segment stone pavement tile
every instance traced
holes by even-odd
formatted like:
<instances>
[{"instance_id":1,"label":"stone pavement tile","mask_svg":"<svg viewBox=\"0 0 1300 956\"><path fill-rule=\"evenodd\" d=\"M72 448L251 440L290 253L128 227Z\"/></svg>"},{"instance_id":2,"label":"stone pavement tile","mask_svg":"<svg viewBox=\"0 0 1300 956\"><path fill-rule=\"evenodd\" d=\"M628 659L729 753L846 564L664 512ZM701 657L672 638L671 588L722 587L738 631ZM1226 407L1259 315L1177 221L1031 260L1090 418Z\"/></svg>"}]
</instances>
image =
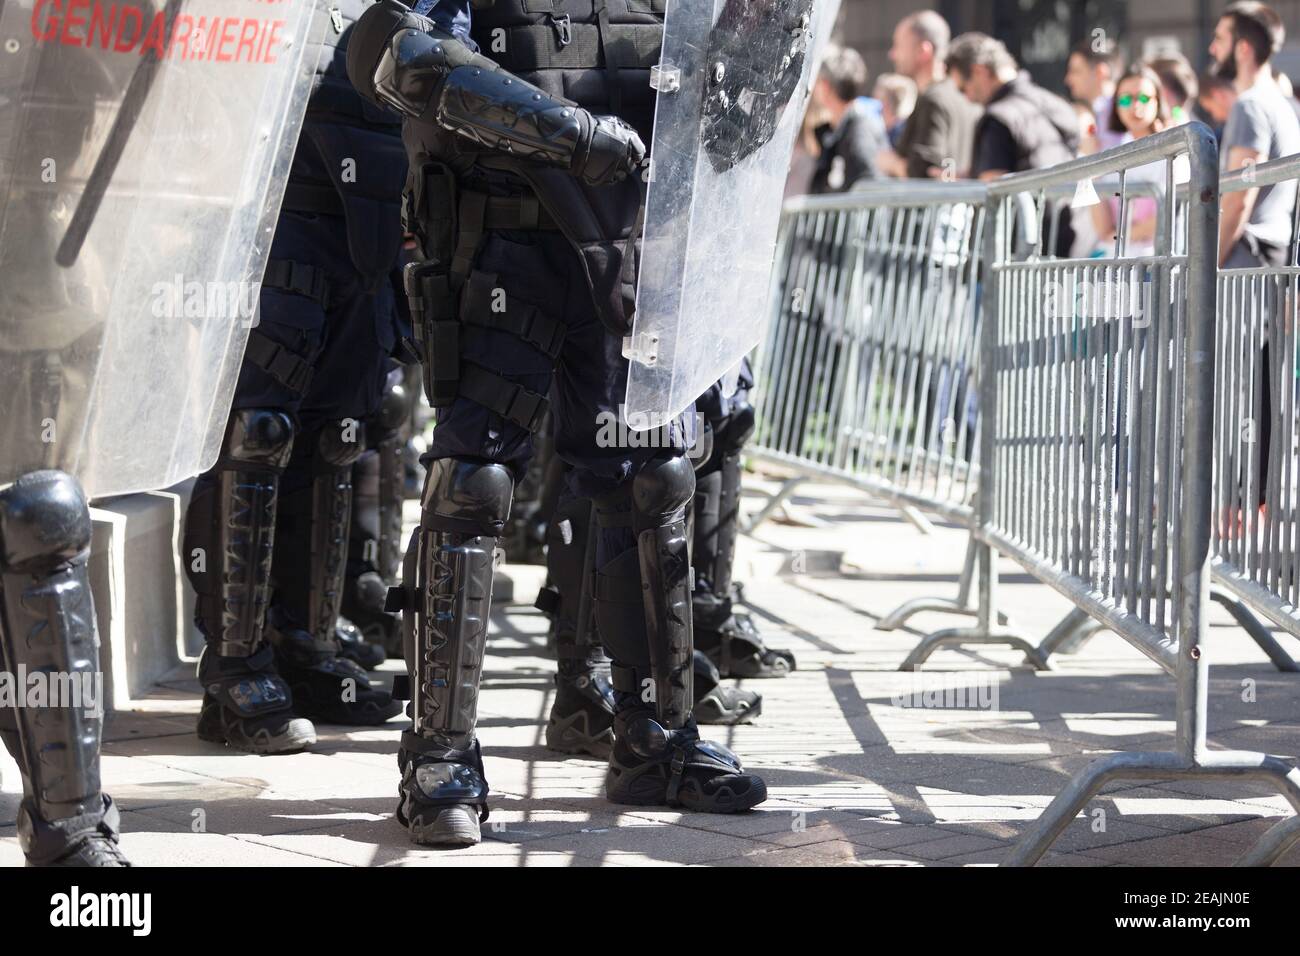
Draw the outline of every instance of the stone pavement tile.
<instances>
[{"instance_id":1,"label":"stone pavement tile","mask_svg":"<svg viewBox=\"0 0 1300 956\"><path fill-rule=\"evenodd\" d=\"M384 865L408 867L443 867L451 865L457 867L579 868L594 868L610 865L607 861L585 859L566 852L550 852L540 853L523 847L512 847L510 853L498 855L467 854L446 858L441 851L413 849L410 853L396 862ZM620 862L612 865L628 865Z\"/></svg>"},{"instance_id":2,"label":"stone pavement tile","mask_svg":"<svg viewBox=\"0 0 1300 956\"><path fill-rule=\"evenodd\" d=\"M1140 839L1087 849L1088 855L1130 866L1227 866L1239 855L1234 844L1208 836L1204 829L1196 832L1169 834L1149 839Z\"/></svg>"},{"instance_id":3,"label":"stone pavement tile","mask_svg":"<svg viewBox=\"0 0 1300 956\"><path fill-rule=\"evenodd\" d=\"M1115 813L1127 820L1177 832L1188 832L1235 820L1258 818L1271 818L1273 822L1290 813L1290 806L1284 797L1276 795L1247 796L1239 789L1230 797L1213 796L1204 792L1191 792L1198 782L1188 780L1188 790L1179 790L1160 785L1137 787L1103 795L1092 804L1103 806L1110 802Z\"/></svg>"},{"instance_id":4,"label":"stone pavement tile","mask_svg":"<svg viewBox=\"0 0 1300 956\"><path fill-rule=\"evenodd\" d=\"M949 857L937 862L937 865L971 867L996 867L1006 860L1012 850L1012 844ZM1105 860L1082 853L1063 853L1049 850L1035 865L1041 867L1083 867L1096 868L1118 865L1111 861Z\"/></svg>"},{"instance_id":5,"label":"stone pavement tile","mask_svg":"<svg viewBox=\"0 0 1300 956\"><path fill-rule=\"evenodd\" d=\"M1225 864L1231 863L1240 855L1253 847L1259 838L1275 824L1279 822L1280 818L1261 818L1221 824L1206 828L1199 832L1232 848L1224 859ZM1300 867L1300 844L1296 844L1273 865L1276 866Z\"/></svg>"},{"instance_id":6,"label":"stone pavement tile","mask_svg":"<svg viewBox=\"0 0 1300 956\"><path fill-rule=\"evenodd\" d=\"M738 814L698 814L669 810L652 810L630 809L630 815L649 820L694 829L791 846L837 838L863 825L858 815L831 810L813 809L774 809L769 806L770 801L752 811Z\"/></svg>"},{"instance_id":7,"label":"stone pavement tile","mask_svg":"<svg viewBox=\"0 0 1300 956\"><path fill-rule=\"evenodd\" d=\"M897 848L904 848L929 841L942 839L953 834L943 827L932 824L905 824L876 821L874 826L864 827L849 835L848 841L856 845L877 850L891 850Z\"/></svg>"},{"instance_id":8,"label":"stone pavement tile","mask_svg":"<svg viewBox=\"0 0 1300 956\"><path fill-rule=\"evenodd\" d=\"M135 738L154 738L185 734L193 734L196 717L182 712L134 711L115 711L107 715L103 736L104 743Z\"/></svg>"},{"instance_id":9,"label":"stone pavement tile","mask_svg":"<svg viewBox=\"0 0 1300 956\"><path fill-rule=\"evenodd\" d=\"M1300 728L1293 723L1271 722L1263 726L1235 726L1209 732L1208 737L1215 749L1225 749L1259 751L1284 757L1294 764L1300 763ZM1300 700L1294 706L1300 711Z\"/></svg>"},{"instance_id":10,"label":"stone pavement tile","mask_svg":"<svg viewBox=\"0 0 1300 956\"><path fill-rule=\"evenodd\" d=\"M193 809L215 801L230 800L254 800L259 789L238 781L213 778L157 763L106 753L101 759L101 779L104 790L111 795L120 808L126 810L161 809L173 806L181 808L186 815Z\"/></svg>"},{"instance_id":11,"label":"stone pavement tile","mask_svg":"<svg viewBox=\"0 0 1300 956\"><path fill-rule=\"evenodd\" d=\"M812 851L807 847L791 847L787 848L765 848L739 856L711 861L705 865L719 867L823 867L859 863L858 858L851 848L844 847L836 854ZM899 857L895 865L919 865L917 860Z\"/></svg>"},{"instance_id":12,"label":"stone pavement tile","mask_svg":"<svg viewBox=\"0 0 1300 956\"><path fill-rule=\"evenodd\" d=\"M925 860L940 862L949 858L982 851L1001 850L1006 851L1010 845L1006 842L966 833L949 833L936 839L906 844L906 850L909 855Z\"/></svg>"},{"instance_id":13,"label":"stone pavement tile","mask_svg":"<svg viewBox=\"0 0 1300 956\"><path fill-rule=\"evenodd\" d=\"M530 842L527 846L538 849L569 850L584 858L601 858L607 853L641 853L653 858L682 863L698 863L742 854L755 845L755 841L726 834L668 824L656 824L643 819L629 817L609 829L580 832Z\"/></svg>"},{"instance_id":14,"label":"stone pavement tile","mask_svg":"<svg viewBox=\"0 0 1300 956\"><path fill-rule=\"evenodd\" d=\"M1081 852L1095 855L1099 849L1119 844L1155 840L1170 835L1169 830L1134 822L1121 818L1102 804L1093 804L1084 808L1083 815L1070 822L1051 845L1053 849L1062 852ZM1015 834L1016 840L1028 829L1029 820ZM1107 810L1107 815L1104 819L1094 814L1097 809ZM1105 829L1093 829L1104 825Z\"/></svg>"},{"instance_id":15,"label":"stone pavement tile","mask_svg":"<svg viewBox=\"0 0 1300 956\"><path fill-rule=\"evenodd\" d=\"M306 866L331 865L329 861L316 857L227 835L214 833L195 833L187 826L143 811L123 813L121 844L125 852L134 864L144 866Z\"/></svg>"},{"instance_id":16,"label":"stone pavement tile","mask_svg":"<svg viewBox=\"0 0 1300 956\"><path fill-rule=\"evenodd\" d=\"M390 820L379 824L361 824L330 834L317 832L253 837L251 842L338 864L357 866L595 866L599 861L581 859L570 849L537 849L534 844L517 844L486 840L476 847L445 849L420 847L411 843L400 826Z\"/></svg>"},{"instance_id":17,"label":"stone pavement tile","mask_svg":"<svg viewBox=\"0 0 1300 956\"><path fill-rule=\"evenodd\" d=\"M383 813L337 806L324 801L310 801L278 796L272 792L244 788L244 793L227 793L220 796L209 796L207 791L218 788L205 788L187 798L182 797L167 805L148 807L150 815L184 825L188 830L198 820L209 833L236 835L269 835L314 830L333 830L352 822L370 822L386 818Z\"/></svg>"},{"instance_id":18,"label":"stone pavement tile","mask_svg":"<svg viewBox=\"0 0 1300 956\"><path fill-rule=\"evenodd\" d=\"M881 848L844 841L831 841L800 847L756 850L742 856L748 865L777 866L834 866L849 865L872 866L924 866L926 862L911 854L910 847L901 849ZM718 861L718 865L730 865L732 860Z\"/></svg>"},{"instance_id":19,"label":"stone pavement tile","mask_svg":"<svg viewBox=\"0 0 1300 956\"><path fill-rule=\"evenodd\" d=\"M598 761L573 758L561 759L558 755L540 749L529 759L505 759L493 756L485 745L485 772L493 792L546 800L587 799L603 798L603 788L606 765ZM396 786L395 774L391 785Z\"/></svg>"}]
</instances>

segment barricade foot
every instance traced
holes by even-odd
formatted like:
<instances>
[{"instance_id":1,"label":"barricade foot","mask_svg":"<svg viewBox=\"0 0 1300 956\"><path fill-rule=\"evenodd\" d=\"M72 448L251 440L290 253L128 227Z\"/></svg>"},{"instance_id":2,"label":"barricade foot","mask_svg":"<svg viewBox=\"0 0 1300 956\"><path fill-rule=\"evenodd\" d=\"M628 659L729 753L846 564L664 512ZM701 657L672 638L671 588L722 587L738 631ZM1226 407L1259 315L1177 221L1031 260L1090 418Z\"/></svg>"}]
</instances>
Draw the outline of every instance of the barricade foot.
<instances>
[{"instance_id":1,"label":"barricade foot","mask_svg":"<svg viewBox=\"0 0 1300 956\"><path fill-rule=\"evenodd\" d=\"M1278 758L1260 753L1240 751L1214 751L1204 753L1194 762L1174 752L1117 753L1094 762L1074 777L1023 835L1001 866L1033 866L1094 795L1111 781L1160 782L1183 778L1246 780L1270 784L1286 796L1298 814L1285 819L1266 832L1252 849L1239 860L1237 865L1271 865L1300 839L1300 771Z\"/></svg>"},{"instance_id":2,"label":"barricade foot","mask_svg":"<svg viewBox=\"0 0 1300 956\"><path fill-rule=\"evenodd\" d=\"M1070 611L1047 635L1039 645L1040 652L1046 660L1053 654L1076 654L1098 632L1105 629L1103 624L1081 609L1075 608Z\"/></svg>"},{"instance_id":3,"label":"barricade foot","mask_svg":"<svg viewBox=\"0 0 1300 956\"><path fill-rule=\"evenodd\" d=\"M1015 632L1000 628L986 629L978 626L971 628L956 628L941 630L926 636L913 650L900 667L900 671L917 670L939 648L980 644L1009 646L1021 650L1025 655L1027 663L1039 671L1049 671L1053 667L1032 642Z\"/></svg>"},{"instance_id":4,"label":"barricade foot","mask_svg":"<svg viewBox=\"0 0 1300 956\"><path fill-rule=\"evenodd\" d=\"M938 598L920 598L907 601L891 612L876 625L876 629L882 631L891 631L901 628L909 618L918 613L930 611L970 616L978 616L978 608L952 599ZM999 612L997 616L999 625L1009 625L1009 619L1005 613Z\"/></svg>"},{"instance_id":5,"label":"barricade foot","mask_svg":"<svg viewBox=\"0 0 1300 956\"><path fill-rule=\"evenodd\" d=\"M1211 587L1210 598L1225 608L1238 624L1266 654L1278 671L1289 673L1300 672L1300 666L1282 647L1268 629L1250 609L1234 595L1222 588Z\"/></svg>"},{"instance_id":6,"label":"barricade foot","mask_svg":"<svg viewBox=\"0 0 1300 956\"><path fill-rule=\"evenodd\" d=\"M751 534L779 508L783 506L799 485L806 481L805 477L794 477L785 480L774 494L770 496L761 509L756 515L743 521L742 528L744 533Z\"/></svg>"}]
</instances>

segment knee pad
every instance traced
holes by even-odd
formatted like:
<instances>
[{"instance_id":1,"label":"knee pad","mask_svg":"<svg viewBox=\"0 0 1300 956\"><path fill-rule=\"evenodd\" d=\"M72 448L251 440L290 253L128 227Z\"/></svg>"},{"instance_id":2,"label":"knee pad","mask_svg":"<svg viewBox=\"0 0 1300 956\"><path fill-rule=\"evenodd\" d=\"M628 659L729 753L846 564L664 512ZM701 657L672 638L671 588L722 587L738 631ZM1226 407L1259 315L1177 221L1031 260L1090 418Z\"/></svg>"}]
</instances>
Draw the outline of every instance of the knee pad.
<instances>
[{"instance_id":1,"label":"knee pad","mask_svg":"<svg viewBox=\"0 0 1300 956\"><path fill-rule=\"evenodd\" d=\"M220 467L237 470L258 466L282 472L288 464L293 447L295 428L292 418L283 411L271 409L241 409L232 413L228 424Z\"/></svg>"},{"instance_id":2,"label":"knee pad","mask_svg":"<svg viewBox=\"0 0 1300 956\"><path fill-rule=\"evenodd\" d=\"M351 467L362 455L366 449L366 430L364 424L351 419L344 419L338 422L331 422L321 428L317 440L316 457L319 470L333 471Z\"/></svg>"},{"instance_id":3,"label":"knee pad","mask_svg":"<svg viewBox=\"0 0 1300 956\"><path fill-rule=\"evenodd\" d=\"M76 479L64 472L49 470L26 474L0 494L0 571L36 574L46 573L74 559L89 546L92 529L87 500Z\"/></svg>"},{"instance_id":4,"label":"knee pad","mask_svg":"<svg viewBox=\"0 0 1300 956\"><path fill-rule=\"evenodd\" d=\"M685 456L653 458L643 464L633 479L631 492L634 515L634 527L638 532L645 529L660 527L679 517L683 508L690 502L695 489L695 475L693 466Z\"/></svg>"},{"instance_id":5,"label":"knee pad","mask_svg":"<svg viewBox=\"0 0 1300 956\"><path fill-rule=\"evenodd\" d=\"M510 513L513 498L514 480L512 472L505 465L450 459L437 459L430 464L423 501L424 527L431 530L501 537Z\"/></svg>"}]
</instances>

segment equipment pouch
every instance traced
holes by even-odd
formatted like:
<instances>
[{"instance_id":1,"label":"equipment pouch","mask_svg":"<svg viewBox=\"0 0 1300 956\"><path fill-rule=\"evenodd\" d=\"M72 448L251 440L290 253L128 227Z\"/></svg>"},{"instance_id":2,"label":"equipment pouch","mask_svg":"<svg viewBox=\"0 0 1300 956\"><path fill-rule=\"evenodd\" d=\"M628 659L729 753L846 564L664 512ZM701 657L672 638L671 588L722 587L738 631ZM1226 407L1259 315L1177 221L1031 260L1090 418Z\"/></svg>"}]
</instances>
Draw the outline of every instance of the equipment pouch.
<instances>
[{"instance_id":1,"label":"equipment pouch","mask_svg":"<svg viewBox=\"0 0 1300 956\"><path fill-rule=\"evenodd\" d=\"M404 284L410 306L413 328L423 367L425 393L431 407L438 408L450 406L456 398L460 376L460 323L458 317L458 296L453 289L446 265L437 260L407 264L404 273Z\"/></svg>"}]
</instances>

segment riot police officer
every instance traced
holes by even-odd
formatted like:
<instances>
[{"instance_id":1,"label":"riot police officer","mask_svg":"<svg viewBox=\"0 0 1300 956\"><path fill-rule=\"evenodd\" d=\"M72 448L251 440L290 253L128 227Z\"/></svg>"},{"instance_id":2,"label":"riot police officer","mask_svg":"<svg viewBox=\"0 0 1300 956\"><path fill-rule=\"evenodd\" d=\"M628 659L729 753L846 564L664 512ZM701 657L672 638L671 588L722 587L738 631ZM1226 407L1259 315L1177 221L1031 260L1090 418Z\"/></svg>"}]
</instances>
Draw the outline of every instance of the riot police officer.
<instances>
[{"instance_id":1,"label":"riot police officer","mask_svg":"<svg viewBox=\"0 0 1300 956\"><path fill-rule=\"evenodd\" d=\"M347 724L379 724L400 713L401 705L371 684L363 668L342 653L337 628L344 590L352 496L352 467L367 448L367 419L383 415L383 392L400 329L393 282L402 240L399 205L406 169L398 116L358 97L346 77L344 51L369 0L318 2L312 37L316 77L262 287L260 321L250 336L220 459L195 485L185 524L186 568L198 594L195 617L207 643L198 671L205 692L198 727L199 737L256 753L291 752L315 742L314 720Z\"/></svg>"},{"instance_id":2,"label":"riot police officer","mask_svg":"<svg viewBox=\"0 0 1300 956\"><path fill-rule=\"evenodd\" d=\"M474 0L471 26L469 0L420 0L417 13L396 0L385 0L366 12L348 49L348 72L363 97L403 112L411 173L406 202L407 228L417 235L424 261L408 270L407 287L426 358L426 391L438 413L419 530L407 555L401 597L408 634L413 726L402 738L399 817L419 844L477 843L489 793L474 729L496 550L509 515L513 489L531 455L531 437L553 395L557 453L574 467L570 490L596 503L594 615L611 658L617 713L605 788L610 801L718 812L746 811L766 798L766 786L725 749L701 740L691 718L693 661L686 523L695 477L682 447L600 447L599 414L618 414L628 376L621 348L635 297L636 243L643 197L640 169L654 114L648 69L659 59L664 4L658 1L580 4L539 0Z\"/></svg>"}]
</instances>

